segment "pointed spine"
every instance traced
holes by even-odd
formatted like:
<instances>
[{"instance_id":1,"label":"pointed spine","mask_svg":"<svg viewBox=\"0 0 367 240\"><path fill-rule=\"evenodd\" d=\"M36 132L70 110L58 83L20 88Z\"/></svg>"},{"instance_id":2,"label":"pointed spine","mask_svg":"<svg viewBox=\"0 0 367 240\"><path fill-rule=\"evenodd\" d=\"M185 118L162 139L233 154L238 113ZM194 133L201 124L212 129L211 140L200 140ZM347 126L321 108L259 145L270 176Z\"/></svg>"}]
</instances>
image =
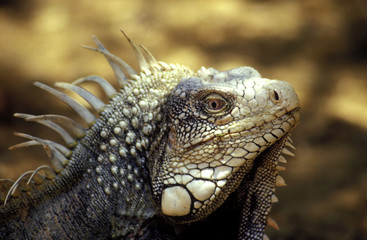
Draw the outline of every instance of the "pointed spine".
<instances>
[{"instance_id":1,"label":"pointed spine","mask_svg":"<svg viewBox=\"0 0 367 240\"><path fill-rule=\"evenodd\" d=\"M290 151L286 148L285 147L282 149L282 153L289 156L293 157L296 155Z\"/></svg>"},{"instance_id":2,"label":"pointed spine","mask_svg":"<svg viewBox=\"0 0 367 240\"><path fill-rule=\"evenodd\" d=\"M54 148L53 149L50 145L44 144L43 147L47 154L50 159L51 162L54 167L54 169L56 173L60 173L64 168L64 166L66 166L69 160L58 151Z\"/></svg>"},{"instance_id":3,"label":"pointed spine","mask_svg":"<svg viewBox=\"0 0 367 240\"><path fill-rule=\"evenodd\" d=\"M94 82L98 84L103 90L109 99L112 99L114 95L118 94L117 93L116 89L106 80L98 76L89 76L82 78L78 79L71 84L78 85L85 82Z\"/></svg>"},{"instance_id":4,"label":"pointed spine","mask_svg":"<svg viewBox=\"0 0 367 240\"><path fill-rule=\"evenodd\" d=\"M285 146L289 147L294 150L296 150L296 149L292 143L288 141L286 141L285 144Z\"/></svg>"},{"instance_id":5,"label":"pointed spine","mask_svg":"<svg viewBox=\"0 0 367 240\"><path fill-rule=\"evenodd\" d=\"M45 165L38 167L36 170L35 169L27 182L27 184L30 184L31 180L34 179L35 179L36 183L40 184L39 180L37 183L37 176L43 176L38 173L38 172L42 170L45 174L44 178L51 179L53 179L54 178L56 174L55 173L49 166Z\"/></svg>"},{"instance_id":6,"label":"pointed spine","mask_svg":"<svg viewBox=\"0 0 367 240\"><path fill-rule=\"evenodd\" d=\"M282 166L278 166L280 165L276 166L276 170L281 171L285 171L286 169L286 167Z\"/></svg>"},{"instance_id":7,"label":"pointed spine","mask_svg":"<svg viewBox=\"0 0 367 240\"><path fill-rule=\"evenodd\" d=\"M125 74L126 73L128 73L130 68L133 70L128 64L120 59L122 62L118 63L120 62L113 60L113 58L107 56L102 52L101 52L105 57L113 71L120 86L127 84L127 78ZM97 37L93 35L92 38L92 39L100 50L103 51L104 51L110 55L119 59L119 58L111 54L97 38Z\"/></svg>"},{"instance_id":8,"label":"pointed spine","mask_svg":"<svg viewBox=\"0 0 367 240\"><path fill-rule=\"evenodd\" d=\"M62 171L62 170L67 164L69 160L68 160L66 156L61 153L62 149L60 150L58 149L58 145L55 143L51 141L41 139L27 134L21 133L16 133L17 136L23 137L37 142L41 145L42 145L50 159L57 173Z\"/></svg>"},{"instance_id":9,"label":"pointed spine","mask_svg":"<svg viewBox=\"0 0 367 240\"><path fill-rule=\"evenodd\" d=\"M286 186L287 184L285 182L284 178L279 175L278 176L277 174L276 179L275 185L278 187Z\"/></svg>"},{"instance_id":10,"label":"pointed spine","mask_svg":"<svg viewBox=\"0 0 367 240\"><path fill-rule=\"evenodd\" d=\"M16 117L24 118L27 121L34 121L39 123L52 129L58 133L64 140L68 146L72 147L76 145L77 143L76 141L70 134L57 124L49 120L43 120L35 119L37 120L32 119L33 115L27 114L17 113L13 115Z\"/></svg>"},{"instance_id":11,"label":"pointed spine","mask_svg":"<svg viewBox=\"0 0 367 240\"><path fill-rule=\"evenodd\" d=\"M276 230L280 230L279 226L274 219L269 216L267 218L267 224L272 227Z\"/></svg>"},{"instance_id":12,"label":"pointed spine","mask_svg":"<svg viewBox=\"0 0 367 240\"><path fill-rule=\"evenodd\" d=\"M123 30L120 30L125 37L128 41L133 49L137 58L140 69L142 71L146 69L148 69L148 64L144 56L137 45L133 42Z\"/></svg>"},{"instance_id":13,"label":"pointed spine","mask_svg":"<svg viewBox=\"0 0 367 240\"><path fill-rule=\"evenodd\" d=\"M95 116L88 110L73 99L68 96L67 95L48 86L44 84L39 82L35 82L34 85L54 95L67 104L77 112L81 117L89 126L93 125L96 120Z\"/></svg>"},{"instance_id":14,"label":"pointed spine","mask_svg":"<svg viewBox=\"0 0 367 240\"><path fill-rule=\"evenodd\" d=\"M271 202L273 203L277 203L279 200L275 194L274 193L271 197Z\"/></svg>"},{"instance_id":15,"label":"pointed spine","mask_svg":"<svg viewBox=\"0 0 367 240\"><path fill-rule=\"evenodd\" d=\"M47 115L43 115L35 116L27 118L27 121L33 121L46 120L51 121L59 125L75 137L77 138L81 138L85 136L86 132L86 130L75 121L68 117L60 115L50 114L45 114Z\"/></svg>"},{"instance_id":16,"label":"pointed spine","mask_svg":"<svg viewBox=\"0 0 367 240\"><path fill-rule=\"evenodd\" d=\"M4 206L5 206L9 198L13 195L14 195L15 191L16 191L19 184L22 179L26 176L33 173L33 171L28 171L24 173L14 182L14 184L9 188L11 189L9 189L4 201Z\"/></svg>"},{"instance_id":17,"label":"pointed spine","mask_svg":"<svg viewBox=\"0 0 367 240\"><path fill-rule=\"evenodd\" d=\"M144 45L139 44L139 46L143 51L146 56L148 63L152 65L155 64L157 64L157 62L153 55L150 53Z\"/></svg>"},{"instance_id":18,"label":"pointed spine","mask_svg":"<svg viewBox=\"0 0 367 240\"><path fill-rule=\"evenodd\" d=\"M286 165L287 161L284 156L280 155L278 159L279 162L281 163L285 163Z\"/></svg>"},{"instance_id":19,"label":"pointed spine","mask_svg":"<svg viewBox=\"0 0 367 240\"><path fill-rule=\"evenodd\" d=\"M115 74L116 78L117 78L120 85L120 86L124 86L128 83L126 75L123 73L126 73L131 80L132 76L137 75L136 71L120 58L110 53L95 36L91 37L98 47L99 48L95 48L87 46L83 46L84 48L99 52L103 54L109 63Z\"/></svg>"},{"instance_id":20,"label":"pointed spine","mask_svg":"<svg viewBox=\"0 0 367 240\"><path fill-rule=\"evenodd\" d=\"M13 150L24 147L37 146L41 145L42 146L45 144L50 145L54 148L61 152L65 157L70 157L72 153L72 151L62 145L52 141L48 140L41 139L27 134L21 133L15 133L15 135L21 137L29 139L33 139L33 140L25 142L9 147L9 150Z\"/></svg>"},{"instance_id":21,"label":"pointed spine","mask_svg":"<svg viewBox=\"0 0 367 240\"><path fill-rule=\"evenodd\" d=\"M61 82L57 82L55 85L58 87L65 88L63 89L68 89L76 93L89 103L98 113L100 113L104 110L105 106L105 105L101 100L91 93L82 87L67 83Z\"/></svg>"}]
</instances>

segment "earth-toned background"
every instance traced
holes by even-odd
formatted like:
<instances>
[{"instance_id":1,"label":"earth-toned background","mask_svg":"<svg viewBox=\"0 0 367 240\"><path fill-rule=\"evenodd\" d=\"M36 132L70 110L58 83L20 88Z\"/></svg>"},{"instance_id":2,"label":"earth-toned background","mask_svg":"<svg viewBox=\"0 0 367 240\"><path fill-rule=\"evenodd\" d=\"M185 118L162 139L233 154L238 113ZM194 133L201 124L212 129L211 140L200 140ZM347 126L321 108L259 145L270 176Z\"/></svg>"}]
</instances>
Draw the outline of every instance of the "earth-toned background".
<instances>
[{"instance_id":1,"label":"earth-toned background","mask_svg":"<svg viewBox=\"0 0 367 240\"><path fill-rule=\"evenodd\" d=\"M12 116L15 111L34 114L53 113L75 115L65 104L31 84L36 80L52 85L56 81L70 82L85 75L97 74L112 81L114 77L103 57L93 52L82 49L80 45L94 45L90 37L94 34L114 53L136 68L135 59L132 51L120 32L123 28L137 43L143 43L159 60L187 65L197 71L202 65L222 70L247 65L254 67L265 77L290 81L299 94L303 109L302 122L293 134L296 147L296 157L288 160L287 170L283 175L289 185L276 191L280 202L273 207L272 216L280 226L280 232L269 228L267 232L271 239L367 239L367 50L367 2L363 0L304 0L193 1L187 0L176 1L110 0L106 1L74 0L55 1L39 0L5 0L0 3L0 178L16 179L21 173L49 163L46 155L41 148L31 148L8 152L8 147L24 140L12 135L14 130L60 141L54 132L34 123L27 123Z\"/></svg>"}]
</instances>

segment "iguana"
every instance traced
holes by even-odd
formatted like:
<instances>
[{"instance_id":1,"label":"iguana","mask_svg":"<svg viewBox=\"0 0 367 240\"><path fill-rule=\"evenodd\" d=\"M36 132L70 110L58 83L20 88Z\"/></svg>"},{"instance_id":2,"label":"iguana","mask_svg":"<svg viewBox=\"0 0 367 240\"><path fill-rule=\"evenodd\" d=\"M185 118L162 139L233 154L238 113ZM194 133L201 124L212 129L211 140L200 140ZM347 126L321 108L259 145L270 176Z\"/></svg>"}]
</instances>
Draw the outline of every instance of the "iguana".
<instances>
[{"instance_id":1,"label":"iguana","mask_svg":"<svg viewBox=\"0 0 367 240\"><path fill-rule=\"evenodd\" d=\"M36 86L54 95L72 107L85 122L85 127L65 116L50 114L42 115L14 114L19 117L42 124L56 131L65 141L66 146L58 143L22 133L15 134L29 140L11 148L39 145L43 147L50 158L53 167L45 166L24 173L15 182L8 180L0 180L0 239L267 239L264 229L267 224L277 227L276 223L268 216L272 203L277 201L274 187L286 185L277 171L286 169L281 164L287 162L282 154L294 156L285 146L292 148L290 133L300 120L300 103L292 86L287 82L262 78L258 72L250 67L241 67L223 71L202 67L197 73L185 66L157 61L146 48L131 41L125 34L137 56L141 72L137 72L121 59L111 54L96 37L92 37L98 48L86 47L103 54L113 70L121 89L117 90L106 80L98 76L88 76L71 83L56 83L57 87L75 92L87 101L93 109L93 113L67 95L38 81ZM110 100L106 104L81 86L85 82L98 83Z\"/></svg>"}]
</instances>

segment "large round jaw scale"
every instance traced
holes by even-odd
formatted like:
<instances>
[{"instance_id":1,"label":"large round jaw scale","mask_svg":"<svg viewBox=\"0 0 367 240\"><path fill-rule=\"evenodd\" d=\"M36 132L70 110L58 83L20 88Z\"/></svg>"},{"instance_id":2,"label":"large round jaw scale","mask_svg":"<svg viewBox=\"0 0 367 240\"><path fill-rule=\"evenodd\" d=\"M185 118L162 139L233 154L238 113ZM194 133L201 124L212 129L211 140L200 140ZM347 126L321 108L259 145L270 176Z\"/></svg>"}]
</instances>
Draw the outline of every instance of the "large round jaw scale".
<instances>
[{"instance_id":1,"label":"large round jaw scale","mask_svg":"<svg viewBox=\"0 0 367 240\"><path fill-rule=\"evenodd\" d=\"M190 212L191 202L191 198L187 190L182 187L178 186L174 186L165 189L162 194L161 206L163 214L170 216L184 216L189 214Z\"/></svg>"}]
</instances>

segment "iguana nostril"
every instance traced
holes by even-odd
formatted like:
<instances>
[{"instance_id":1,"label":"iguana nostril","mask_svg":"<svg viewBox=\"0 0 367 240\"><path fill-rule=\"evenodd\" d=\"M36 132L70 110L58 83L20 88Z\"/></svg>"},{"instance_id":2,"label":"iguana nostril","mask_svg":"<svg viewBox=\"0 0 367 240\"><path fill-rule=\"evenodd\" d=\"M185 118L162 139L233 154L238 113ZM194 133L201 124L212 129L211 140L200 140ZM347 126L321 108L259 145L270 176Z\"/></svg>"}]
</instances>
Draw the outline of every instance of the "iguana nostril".
<instances>
[{"instance_id":1,"label":"iguana nostril","mask_svg":"<svg viewBox=\"0 0 367 240\"><path fill-rule=\"evenodd\" d=\"M272 90L271 93L270 98L274 104L279 103L280 99L280 95L277 90Z\"/></svg>"}]
</instances>

